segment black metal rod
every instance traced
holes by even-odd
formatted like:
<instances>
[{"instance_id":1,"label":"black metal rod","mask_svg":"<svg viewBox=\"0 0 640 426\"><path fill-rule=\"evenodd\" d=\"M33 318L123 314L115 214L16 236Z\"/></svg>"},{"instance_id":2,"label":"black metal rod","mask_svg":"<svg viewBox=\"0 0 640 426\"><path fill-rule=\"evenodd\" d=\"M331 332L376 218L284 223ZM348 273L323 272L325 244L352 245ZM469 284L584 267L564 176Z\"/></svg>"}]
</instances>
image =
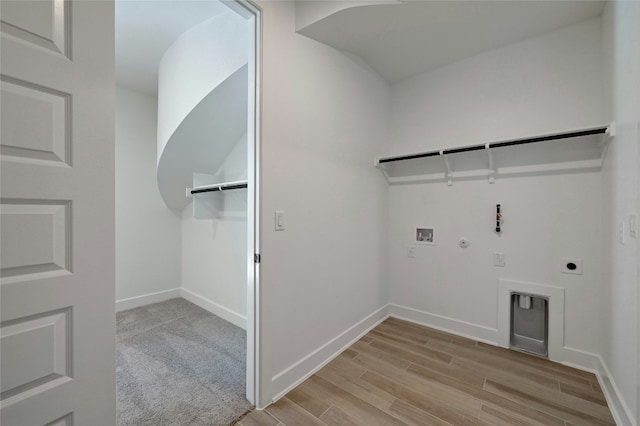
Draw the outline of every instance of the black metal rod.
<instances>
[{"instance_id":1,"label":"black metal rod","mask_svg":"<svg viewBox=\"0 0 640 426\"><path fill-rule=\"evenodd\" d=\"M499 142L490 144L490 148L502 147L541 142L564 139L593 135L606 133L607 127L602 128L561 134L529 138L511 141L503 142Z\"/></svg>"},{"instance_id":2,"label":"black metal rod","mask_svg":"<svg viewBox=\"0 0 640 426\"><path fill-rule=\"evenodd\" d=\"M408 155L404 156L394 157L382 159L379 160L379 163L383 163L399 161L428 157L435 156L439 156L441 152L437 151L433 151L435 152L429 152L417 154Z\"/></svg>"},{"instance_id":3,"label":"black metal rod","mask_svg":"<svg viewBox=\"0 0 640 426\"><path fill-rule=\"evenodd\" d=\"M602 128L545 136L528 138L502 142L490 143L488 148L495 148L533 143L572 138L606 133L607 127ZM418 154L414 154L403 156L383 158L379 159L379 164L399 161L422 158L436 156L440 155L440 151L433 151ZM486 149L486 144L482 144L465 147L442 150L443 155L474 151Z\"/></svg>"},{"instance_id":4,"label":"black metal rod","mask_svg":"<svg viewBox=\"0 0 640 426\"><path fill-rule=\"evenodd\" d=\"M444 155L448 154L452 154L466 152L481 150L487 149L485 145L473 145L475 146L470 146L466 147L458 148L443 150Z\"/></svg>"},{"instance_id":5,"label":"black metal rod","mask_svg":"<svg viewBox=\"0 0 640 426\"><path fill-rule=\"evenodd\" d=\"M215 192L229 190L247 188L249 184L243 183L245 184L240 184L224 186L199 189L196 189L190 191L191 195L209 192Z\"/></svg>"}]
</instances>

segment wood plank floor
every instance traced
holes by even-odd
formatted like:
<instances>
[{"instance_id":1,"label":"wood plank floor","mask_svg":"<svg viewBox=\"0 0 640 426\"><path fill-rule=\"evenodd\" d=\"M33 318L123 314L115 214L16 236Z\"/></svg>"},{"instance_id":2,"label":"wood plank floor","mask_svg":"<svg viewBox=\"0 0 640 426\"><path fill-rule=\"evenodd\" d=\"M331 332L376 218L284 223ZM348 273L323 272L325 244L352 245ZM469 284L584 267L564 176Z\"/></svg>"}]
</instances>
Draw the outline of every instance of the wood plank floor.
<instances>
[{"instance_id":1,"label":"wood plank floor","mask_svg":"<svg viewBox=\"0 0 640 426\"><path fill-rule=\"evenodd\" d=\"M390 317L310 378L263 411L252 411L239 421L240 426L359 425L366 426L381 425L616 425L594 375L539 358L477 342Z\"/></svg>"}]
</instances>

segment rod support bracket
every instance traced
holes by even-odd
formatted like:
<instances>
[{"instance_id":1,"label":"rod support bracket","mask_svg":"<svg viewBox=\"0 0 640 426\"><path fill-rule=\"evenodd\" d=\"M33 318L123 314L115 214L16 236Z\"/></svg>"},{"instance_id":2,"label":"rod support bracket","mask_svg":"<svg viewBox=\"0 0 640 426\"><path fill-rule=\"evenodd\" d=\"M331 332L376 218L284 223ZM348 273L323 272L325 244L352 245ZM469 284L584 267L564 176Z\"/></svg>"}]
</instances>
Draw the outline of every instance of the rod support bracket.
<instances>
[{"instance_id":1,"label":"rod support bracket","mask_svg":"<svg viewBox=\"0 0 640 426\"><path fill-rule=\"evenodd\" d=\"M444 150L440 150L440 154L443 158L445 163L446 172L447 184L448 186L452 186L453 182L452 183L452 178L453 178L450 164L449 160L448 155L444 154Z\"/></svg>"},{"instance_id":2,"label":"rod support bracket","mask_svg":"<svg viewBox=\"0 0 640 426\"><path fill-rule=\"evenodd\" d=\"M374 163L375 167L379 169L383 175L387 183L390 184L391 182L390 177L389 175L385 164L380 162L380 159L381 158L377 157L374 159Z\"/></svg>"},{"instance_id":3,"label":"rod support bracket","mask_svg":"<svg viewBox=\"0 0 640 426\"><path fill-rule=\"evenodd\" d=\"M488 158L489 168L488 180L491 185L495 182L495 171L492 152L490 148L490 143L486 143L485 145L485 149L487 153Z\"/></svg>"}]
</instances>

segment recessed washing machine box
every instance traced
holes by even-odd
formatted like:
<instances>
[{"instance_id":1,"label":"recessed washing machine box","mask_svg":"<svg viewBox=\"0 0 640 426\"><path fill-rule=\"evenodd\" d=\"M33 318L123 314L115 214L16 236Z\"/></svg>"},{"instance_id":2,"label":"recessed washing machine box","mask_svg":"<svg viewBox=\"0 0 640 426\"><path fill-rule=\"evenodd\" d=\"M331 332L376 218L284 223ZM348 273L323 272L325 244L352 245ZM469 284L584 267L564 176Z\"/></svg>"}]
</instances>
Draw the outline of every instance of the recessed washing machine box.
<instances>
[{"instance_id":1,"label":"recessed washing machine box","mask_svg":"<svg viewBox=\"0 0 640 426\"><path fill-rule=\"evenodd\" d=\"M548 298L522 293L511 293L511 321L510 348L544 357L548 357Z\"/></svg>"}]
</instances>

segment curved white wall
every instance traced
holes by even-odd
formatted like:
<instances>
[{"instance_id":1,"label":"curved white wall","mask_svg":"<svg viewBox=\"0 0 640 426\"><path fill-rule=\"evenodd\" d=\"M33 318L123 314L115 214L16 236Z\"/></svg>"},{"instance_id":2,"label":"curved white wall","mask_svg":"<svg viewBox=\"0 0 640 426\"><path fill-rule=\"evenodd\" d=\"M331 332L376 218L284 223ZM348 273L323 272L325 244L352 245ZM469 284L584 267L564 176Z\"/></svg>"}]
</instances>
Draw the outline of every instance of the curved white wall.
<instances>
[{"instance_id":1,"label":"curved white wall","mask_svg":"<svg viewBox=\"0 0 640 426\"><path fill-rule=\"evenodd\" d=\"M193 173L212 174L219 169L237 141L246 132L247 122L247 67L244 66L230 76L212 91L191 111L174 132L165 146L158 163L157 181L162 196L169 209L182 210L191 200L185 196L185 188L193 186Z\"/></svg>"},{"instance_id":2,"label":"curved white wall","mask_svg":"<svg viewBox=\"0 0 640 426\"><path fill-rule=\"evenodd\" d=\"M185 188L191 186L191 177L194 172L213 173L219 168L241 135L246 131L247 93L246 65L248 60L248 22L232 10L212 18L183 33L165 53L159 65L158 99L158 184L164 200L171 209L180 210L189 202L184 193Z\"/></svg>"},{"instance_id":3,"label":"curved white wall","mask_svg":"<svg viewBox=\"0 0 640 426\"><path fill-rule=\"evenodd\" d=\"M347 9L371 5L390 4L401 4L400 0L371 0L367 1L359 0L353 1L341 0L339 1L304 1L295 3L295 17L296 31L302 33L305 28L327 17Z\"/></svg>"}]
</instances>

